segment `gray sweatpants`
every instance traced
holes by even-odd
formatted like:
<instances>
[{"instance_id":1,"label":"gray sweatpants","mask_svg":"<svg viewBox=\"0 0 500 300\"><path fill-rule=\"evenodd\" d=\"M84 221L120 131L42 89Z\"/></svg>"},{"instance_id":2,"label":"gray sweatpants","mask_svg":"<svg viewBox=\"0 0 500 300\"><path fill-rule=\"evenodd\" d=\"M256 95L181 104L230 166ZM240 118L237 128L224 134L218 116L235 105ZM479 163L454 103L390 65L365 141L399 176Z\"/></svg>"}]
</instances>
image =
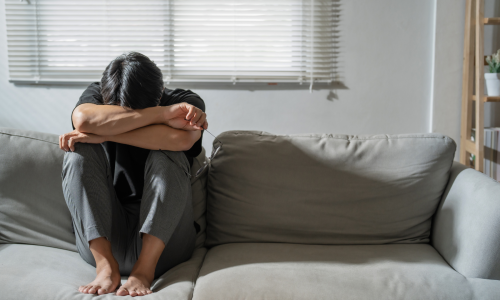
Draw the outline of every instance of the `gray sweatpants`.
<instances>
[{"instance_id":1,"label":"gray sweatpants","mask_svg":"<svg viewBox=\"0 0 500 300\"><path fill-rule=\"evenodd\" d=\"M195 246L196 232L194 225L191 188L190 180L181 167L190 173L189 161L181 151L152 150L147 158L145 170L143 196L140 202L123 205L116 196L110 171L109 159L101 144L76 143L74 152L69 151L65 153L61 175L64 196L72 217L78 252L87 263L96 266L94 258L89 248L89 241L99 237L105 237L110 241L114 257L118 261L121 275L128 276L139 256L142 246L142 233L150 234L162 240L166 245L155 270L155 279L171 268L191 258ZM171 161L165 154L177 162Z\"/></svg>"}]
</instances>

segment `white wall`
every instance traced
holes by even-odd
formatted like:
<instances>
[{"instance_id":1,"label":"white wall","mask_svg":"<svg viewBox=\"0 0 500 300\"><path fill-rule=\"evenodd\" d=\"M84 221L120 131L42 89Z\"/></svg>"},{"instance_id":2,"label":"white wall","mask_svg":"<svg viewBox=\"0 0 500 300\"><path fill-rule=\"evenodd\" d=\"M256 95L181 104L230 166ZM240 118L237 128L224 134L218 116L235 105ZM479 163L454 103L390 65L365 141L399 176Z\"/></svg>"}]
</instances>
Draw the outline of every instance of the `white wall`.
<instances>
[{"instance_id":1,"label":"white wall","mask_svg":"<svg viewBox=\"0 0 500 300\"><path fill-rule=\"evenodd\" d=\"M431 115L431 131L445 133L454 139L457 143L458 148L460 145L460 129L462 70L464 33L465 9L465 1L447 0L438 0L436 3L435 44L433 82L433 92ZM455 158L459 160L459 152L457 148Z\"/></svg>"},{"instance_id":2,"label":"white wall","mask_svg":"<svg viewBox=\"0 0 500 300\"><path fill-rule=\"evenodd\" d=\"M190 89L199 94L206 101L210 132L215 134L229 130L261 130L279 134L302 133L341 133L352 134L429 132L431 121L431 96L434 47L434 18L435 0L341 0L339 74L346 88L315 89L311 95L308 90L308 84L280 84L276 86L232 84L203 85L199 84L168 86ZM71 130L70 114L85 86L19 86L8 82L7 52L4 3L0 0L0 127L13 127L61 134ZM457 11L456 24L449 24L463 31L463 14ZM454 120L452 125L435 128L443 129L443 133L453 132L460 125ZM456 66L451 73L461 72L461 54L454 58ZM207 134L203 145L210 151L212 138ZM458 89L454 80L448 88ZM463 47L457 41L460 54Z\"/></svg>"}]
</instances>

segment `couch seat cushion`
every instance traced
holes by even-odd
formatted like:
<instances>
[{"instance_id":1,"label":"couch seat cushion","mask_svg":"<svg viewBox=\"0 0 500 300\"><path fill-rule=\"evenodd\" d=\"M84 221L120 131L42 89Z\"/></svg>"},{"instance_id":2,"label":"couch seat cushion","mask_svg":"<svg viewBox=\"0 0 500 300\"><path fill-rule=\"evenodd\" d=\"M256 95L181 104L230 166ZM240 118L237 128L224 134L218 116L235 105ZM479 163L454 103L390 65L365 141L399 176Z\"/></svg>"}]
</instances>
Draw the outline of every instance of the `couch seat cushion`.
<instances>
[{"instance_id":1,"label":"couch seat cushion","mask_svg":"<svg viewBox=\"0 0 500 300\"><path fill-rule=\"evenodd\" d=\"M500 280L493 280L477 278L467 278L468 281L473 291L474 299L483 300L498 300L500 297Z\"/></svg>"},{"instance_id":2,"label":"couch seat cushion","mask_svg":"<svg viewBox=\"0 0 500 300\"><path fill-rule=\"evenodd\" d=\"M432 246L425 244L362 245L351 246L345 245L311 245L276 243L233 243L214 247L208 251L199 274L194 291L194 300L281 299L302 299L306 300L317 299L382 299L386 300L417 299L473 299L473 293L467 279L452 269L442 258Z\"/></svg>"},{"instance_id":3,"label":"couch seat cushion","mask_svg":"<svg viewBox=\"0 0 500 300\"><path fill-rule=\"evenodd\" d=\"M42 246L11 244L1 244L0 249L0 300L17 300L21 299L28 300L35 299L39 300L76 299L122 299L131 297L117 296L113 293L100 296L79 293L78 287L92 281L95 277L95 268L84 262L77 252ZM173 268L153 282L152 289L154 293L146 297L149 299L189 300L192 296L194 281L198 273L204 256L206 252L206 248L197 248L191 259ZM122 275L122 284L126 281L127 277Z\"/></svg>"}]
</instances>

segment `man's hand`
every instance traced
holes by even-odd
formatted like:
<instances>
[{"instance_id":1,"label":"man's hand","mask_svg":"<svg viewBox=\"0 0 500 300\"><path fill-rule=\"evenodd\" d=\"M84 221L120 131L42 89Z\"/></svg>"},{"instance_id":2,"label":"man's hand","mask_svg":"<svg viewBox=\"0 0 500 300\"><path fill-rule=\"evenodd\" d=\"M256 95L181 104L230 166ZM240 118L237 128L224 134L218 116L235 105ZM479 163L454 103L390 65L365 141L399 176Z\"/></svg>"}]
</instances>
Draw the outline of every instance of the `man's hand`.
<instances>
[{"instance_id":1,"label":"man's hand","mask_svg":"<svg viewBox=\"0 0 500 300\"><path fill-rule=\"evenodd\" d=\"M106 141L105 137L94 134L88 133L83 133L77 130L72 130L74 131L59 136L59 145L60 149L67 151L74 151L75 143L79 142L84 143L92 143L96 144L101 143Z\"/></svg>"},{"instance_id":2,"label":"man's hand","mask_svg":"<svg viewBox=\"0 0 500 300\"><path fill-rule=\"evenodd\" d=\"M193 131L197 130L208 129L208 123L206 119L206 114L200 109L192 105L185 102L175 104L168 107L168 117L166 116L165 124L173 128Z\"/></svg>"}]
</instances>

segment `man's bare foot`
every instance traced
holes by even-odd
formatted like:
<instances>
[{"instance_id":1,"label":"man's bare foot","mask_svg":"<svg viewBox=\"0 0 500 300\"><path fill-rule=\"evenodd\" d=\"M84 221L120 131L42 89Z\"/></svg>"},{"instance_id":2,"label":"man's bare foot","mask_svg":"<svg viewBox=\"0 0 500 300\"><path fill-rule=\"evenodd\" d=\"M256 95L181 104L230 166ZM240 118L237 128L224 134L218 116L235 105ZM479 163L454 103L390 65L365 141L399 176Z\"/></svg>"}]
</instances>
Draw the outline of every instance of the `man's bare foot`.
<instances>
[{"instance_id":1,"label":"man's bare foot","mask_svg":"<svg viewBox=\"0 0 500 300\"><path fill-rule=\"evenodd\" d=\"M101 295L115 291L121 281L121 277L118 263L111 253L111 246L105 237L101 237L90 241L89 245L96 262L96 277L94 281L84 286L80 286L78 290L83 293L92 294L97 294Z\"/></svg>"},{"instance_id":2,"label":"man's bare foot","mask_svg":"<svg viewBox=\"0 0 500 300\"><path fill-rule=\"evenodd\" d=\"M114 292L118 286L120 282L121 278L117 261L113 259L115 261L107 262L100 262L96 269L97 274L95 280L88 284L84 286L79 286L79 291L83 293L94 294L98 294L100 295L108 293Z\"/></svg>"},{"instance_id":3,"label":"man's bare foot","mask_svg":"<svg viewBox=\"0 0 500 300\"><path fill-rule=\"evenodd\" d=\"M150 289L151 284L154 278L154 274L148 274L150 275L142 274L139 272L135 272L130 275L126 283L121 286L115 294L119 296L129 295L133 297L138 296L142 296L147 295L153 293Z\"/></svg>"},{"instance_id":4,"label":"man's bare foot","mask_svg":"<svg viewBox=\"0 0 500 300\"><path fill-rule=\"evenodd\" d=\"M165 247L165 243L158 238L149 234L144 233L142 236L143 244L140 255L134 266L126 283L121 286L115 294L120 296L129 295L133 297L147 295L153 293L150 289L151 284L154 279L156 265L162 252Z\"/></svg>"}]
</instances>

